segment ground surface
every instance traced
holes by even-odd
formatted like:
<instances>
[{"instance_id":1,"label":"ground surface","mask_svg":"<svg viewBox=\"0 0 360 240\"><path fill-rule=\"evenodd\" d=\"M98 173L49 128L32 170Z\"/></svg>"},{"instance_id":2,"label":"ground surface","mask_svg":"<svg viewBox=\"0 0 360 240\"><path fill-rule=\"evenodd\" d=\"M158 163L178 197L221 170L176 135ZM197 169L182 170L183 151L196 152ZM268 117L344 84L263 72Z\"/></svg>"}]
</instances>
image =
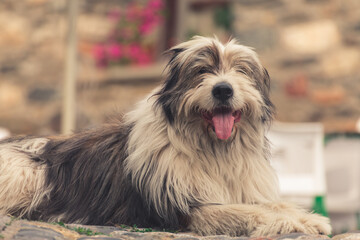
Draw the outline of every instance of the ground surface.
<instances>
[{"instance_id":1,"label":"ground surface","mask_svg":"<svg viewBox=\"0 0 360 240\"><path fill-rule=\"evenodd\" d=\"M0 215L0 239L34 240L63 240L67 239L74 240L88 240L92 239L103 240L149 240L153 239L158 240L224 240L230 240L234 239L241 240L284 240L288 239L309 240L314 239L318 240L323 239L330 239L329 237L325 236L308 235L297 233L276 236L269 238L253 238L241 237L233 238L225 236L215 236L201 237L191 233L185 232L178 233L162 232L157 232L151 229L140 229L136 227L128 227L120 226L116 227L104 226L87 226L74 224L50 223L22 220ZM347 233L332 237L333 240L352 239L360 239L360 233Z\"/></svg>"}]
</instances>

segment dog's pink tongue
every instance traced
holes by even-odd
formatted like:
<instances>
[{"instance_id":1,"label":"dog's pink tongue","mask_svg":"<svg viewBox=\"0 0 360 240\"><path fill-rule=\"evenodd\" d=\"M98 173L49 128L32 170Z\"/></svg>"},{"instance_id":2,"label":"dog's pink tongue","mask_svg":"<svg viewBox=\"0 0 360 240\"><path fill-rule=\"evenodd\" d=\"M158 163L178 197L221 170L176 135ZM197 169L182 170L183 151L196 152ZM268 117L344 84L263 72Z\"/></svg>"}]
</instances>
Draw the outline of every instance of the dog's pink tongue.
<instances>
[{"instance_id":1,"label":"dog's pink tongue","mask_svg":"<svg viewBox=\"0 0 360 240\"><path fill-rule=\"evenodd\" d=\"M232 130L234 123L235 118L232 114L231 112L229 113L218 113L214 115L212 119L215 130L215 132L218 138L224 140L228 139L231 136Z\"/></svg>"}]
</instances>

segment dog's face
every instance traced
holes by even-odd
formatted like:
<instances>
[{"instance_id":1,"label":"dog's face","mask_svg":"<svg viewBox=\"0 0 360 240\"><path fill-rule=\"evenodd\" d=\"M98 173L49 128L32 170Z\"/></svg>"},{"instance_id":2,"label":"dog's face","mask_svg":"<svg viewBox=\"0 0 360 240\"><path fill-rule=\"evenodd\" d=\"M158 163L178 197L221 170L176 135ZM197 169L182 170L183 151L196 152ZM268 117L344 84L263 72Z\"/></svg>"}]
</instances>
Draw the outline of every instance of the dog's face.
<instances>
[{"instance_id":1,"label":"dog's face","mask_svg":"<svg viewBox=\"0 0 360 240\"><path fill-rule=\"evenodd\" d=\"M172 57L168 64L167 78L159 94L158 103L162 106L167 118L171 124L177 121L183 121L200 122L207 130L216 134L209 134L223 140L229 139L234 129L242 127L242 121L255 121L268 122L273 116L273 106L269 98L269 76L267 72L261 65L255 52L249 48L238 44L233 40L224 45L216 39L197 37L168 50Z\"/></svg>"}]
</instances>

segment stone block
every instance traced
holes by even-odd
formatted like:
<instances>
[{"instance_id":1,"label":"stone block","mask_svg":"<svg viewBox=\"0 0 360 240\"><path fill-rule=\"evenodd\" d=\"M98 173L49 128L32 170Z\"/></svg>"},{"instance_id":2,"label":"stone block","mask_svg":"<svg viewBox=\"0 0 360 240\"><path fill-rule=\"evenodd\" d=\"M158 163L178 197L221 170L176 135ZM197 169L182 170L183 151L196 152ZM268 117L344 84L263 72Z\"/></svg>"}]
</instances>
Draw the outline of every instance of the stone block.
<instances>
[{"instance_id":1,"label":"stone block","mask_svg":"<svg viewBox=\"0 0 360 240\"><path fill-rule=\"evenodd\" d=\"M56 90L52 88L45 88L35 87L29 91L28 96L27 96L30 101L39 102L46 102L50 101L54 99L56 94Z\"/></svg>"},{"instance_id":2,"label":"stone block","mask_svg":"<svg viewBox=\"0 0 360 240\"><path fill-rule=\"evenodd\" d=\"M316 57L310 56L300 57L302 56L297 56L295 57L290 57L285 59L281 61L281 67L286 68L290 67L299 68L313 64L316 64L318 60Z\"/></svg>"},{"instance_id":3,"label":"stone block","mask_svg":"<svg viewBox=\"0 0 360 240\"><path fill-rule=\"evenodd\" d=\"M17 68L16 64L7 63L3 62L5 63L1 63L0 66L0 72L5 74L14 73L17 69Z\"/></svg>"},{"instance_id":4,"label":"stone block","mask_svg":"<svg viewBox=\"0 0 360 240\"><path fill-rule=\"evenodd\" d=\"M43 5L51 1L49 0L26 0L25 2L31 6L34 6Z\"/></svg>"},{"instance_id":5,"label":"stone block","mask_svg":"<svg viewBox=\"0 0 360 240\"><path fill-rule=\"evenodd\" d=\"M324 55L321 65L322 70L324 75L328 77L335 77L351 75L355 73L360 67L360 52L358 48L348 48L344 49L340 49L336 51L333 51L329 53Z\"/></svg>"},{"instance_id":6,"label":"stone block","mask_svg":"<svg viewBox=\"0 0 360 240\"><path fill-rule=\"evenodd\" d=\"M247 45L253 47L258 51L260 51L272 48L276 44L277 40L277 33L276 29L269 27L262 27L260 28L254 28L242 31L235 33L236 37L239 41L242 44Z\"/></svg>"},{"instance_id":7,"label":"stone block","mask_svg":"<svg viewBox=\"0 0 360 240\"><path fill-rule=\"evenodd\" d=\"M59 66L59 61L61 61L60 64L64 64L62 62L64 58L65 54L65 45L62 40L63 39L56 38L58 39L53 39L50 41L45 41L38 45L35 51L34 52L34 57L38 57L37 61L41 62L45 60L42 59L47 59L51 58L52 61L48 61L48 63L57 64L55 65Z\"/></svg>"},{"instance_id":8,"label":"stone block","mask_svg":"<svg viewBox=\"0 0 360 240\"><path fill-rule=\"evenodd\" d=\"M59 38L63 38L61 37L64 36L66 28L65 23L63 19L60 19L58 23L54 23L52 22L43 24L38 27L31 33L30 37L30 41L34 44L43 44L47 42L54 41L59 41ZM53 30L56 29L56 31Z\"/></svg>"},{"instance_id":9,"label":"stone block","mask_svg":"<svg viewBox=\"0 0 360 240\"><path fill-rule=\"evenodd\" d=\"M309 20L311 17L308 12L300 11L301 12L297 12L289 11L291 12L284 13L284 15L279 19L285 24L292 24L304 22Z\"/></svg>"},{"instance_id":10,"label":"stone block","mask_svg":"<svg viewBox=\"0 0 360 240\"><path fill-rule=\"evenodd\" d=\"M317 54L322 53L339 45L341 41L339 30L335 22L331 20L322 20L318 21L292 25L284 28L281 32L281 39L287 49L295 53L304 54Z\"/></svg>"},{"instance_id":11,"label":"stone block","mask_svg":"<svg viewBox=\"0 0 360 240\"><path fill-rule=\"evenodd\" d=\"M286 83L285 88L286 92L289 96L296 97L306 96L308 91L308 78L304 75L301 74L296 76L291 79Z\"/></svg>"},{"instance_id":12,"label":"stone block","mask_svg":"<svg viewBox=\"0 0 360 240\"><path fill-rule=\"evenodd\" d=\"M11 48L21 49L24 48L27 42L30 29L29 21L25 18L15 13L8 11L10 12L0 12L0 49L2 48L6 49Z\"/></svg>"},{"instance_id":13,"label":"stone block","mask_svg":"<svg viewBox=\"0 0 360 240\"><path fill-rule=\"evenodd\" d=\"M256 27L274 26L278 23L277 22L279 16L278 15L275 11L271 11L267 8L244 8L244 6L240 4L236 3L233 4L234 20L233 25L235 32L239 32ZM254 16L258 16L255 19Z\"/></svg>"},{"instance_id":14,"label":"stone block","mask_svg":"<svg viewBox=\"0 0 360 240\"><path fill-rule=\"evenodd\" d=\"M360 34L350 33L348 33L344 35L344 43L348 46L356 46L354 47L360 46Z\"/></svg>"},{"instance_id":15,"label":"stone block","mask_svg":"<svg viewBox=\"0 0 360 240\"><path fill-rule=\"evenodd\" d=\"M346 95L346 91L345 90L342 86L338 85L339 86L335 86L325 89L321 89L313 90L311 94L311 98L313 102L324 105L335 105L339 104L344 101Z\"/></svg>"},{"instance_id":16,"label":"stone block","mask_svg":"<svg viewBox=\"0 0 360 240\"><path fill-rule=\"evenodd\" d=\"M40 239L49 240L65 240L65 238L61 233L57 232L52 229L43 227L38 227L24 224L24 225L13 237L13 239L24 240L36 240Z\"/></svg>"},{"instance_id":17,"label":"stone block","mask_svg":"<svg viewBox=\"0 0 360 240\"><path fill-rule=\"evenodd\" d=\"M247 6L267 7L279 7L283 5L284 4L282 0L270 0L272 1L266 0L238 0L237 2L242 5Z\"/></svg>"},{"instance_id":18,"label":"stone block","mask_svg":"<svg viewBox=\"0 0 360 240\"><path fill-rule=\"evenodd\" d=\"M3 112L8 112L13 108L21 105L24 104L24 92L22 88L17 85L11 83L5 82L0 82L0 111Z\"/></svg>"},{"instance_id":19,"label":"stone block","mask_svg":"<svg viewBox=\"0 0 360 240\"><path fill-rule=\"evenodd\" d=\"M98 41L102 41L108 37L111 32L115 27L116 26L114 21L110 21L106 16L102 16L94 14L84 14L79 16L78 21L78 31L79 37L80 39L84 39L96 42Z\"/></svg>"}]
</instances>

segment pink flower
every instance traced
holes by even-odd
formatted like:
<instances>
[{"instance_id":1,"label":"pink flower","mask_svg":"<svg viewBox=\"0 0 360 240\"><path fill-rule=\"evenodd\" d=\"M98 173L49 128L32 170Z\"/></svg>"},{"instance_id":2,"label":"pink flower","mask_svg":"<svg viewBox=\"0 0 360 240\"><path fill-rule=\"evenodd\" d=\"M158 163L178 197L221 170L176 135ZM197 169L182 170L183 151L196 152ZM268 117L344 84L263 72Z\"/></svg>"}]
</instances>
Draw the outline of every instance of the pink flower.
<instances>
[{"instance_id":1,"label":"pink flower","mask_svg":"<svg viewBox=\"0 0 360 240\"><path fill-rule=\"evenodd\" d=\"M165 8L165 4L164 0L143 0L141 1L128 1L129 3L125 9L116 8L109 11L108 16L109 20L114 22L116 26L108 37L105 43L95 45L93 49L93 55L96 61L97 66L106 67L109 63L118 64L136 64L143 65L151 63L154 59L153 58L151 47L153 47L153 44L147 41L148 35L154 32L154 28L158 26L163 20L163 17L160 12ZM145 41L148 44L145 46Z\"/></svg>"},{"instance_id":2,"label":"pink flower","mask_svg":"<svg viewBox=\"0 0 360 240\"><path fill-rule=\"evenodd\" d=\"M105 58L106 54L105 53L105 49L103 45L99 44L98 44L94 46L92 52L93 50L93 52L95 59L101 59Z\"/></svg>"},{"instance_id":3,"label":"pink flower","mask_svg":"<svg viewBox=\"0 0 360 240\"><path fill-rule=\"evenodd\" d=\"M148 3L148 7L152 9L157 10L162 9L163 5L163 1L161 0L150 0Z\"/></svg>"},{"instance_id":4,"label":"pink flower","mask_svg":"<svg viewBox=\"0 0 360 240\"><path fill-rule=\"evenodd\" d=\"M152 59L151 58L150 54L146 52L146 49L143 49L140 45L136 43L129 46L129 57L132 61L133 62L140 65L145 65L150 63Z\"/></svg>"},{"instance_id":5,"label":"pink flower","mask_svg":"<svg viewBox=\"0 0 360 240\"><path fill-rule=\"evenodd\" d=\"M143 51L137 56L137 60L136 58L138 64L141 65L146 65L150 63L151 63L152 60L150 55L144 51Z\"/></svg>"},{"instance_id":6,"label":"pink flower","mask_svg":"<svg viewBox=\"0 0 360 240\"><path fill-rule=\"evenodd\" d=\"M135 21L137 21L141 16L141 7L136 4L132 3L134 4L130 4L126 9L126 20L130 22Z\"/></svg>"},{"instance_id":7,"label":"pink flower","mask_svg":"<svg viewBox=\"0 0 360 240\"><path fill-rule=\"evenodd\" d=\"M144 22L139 28L140 33L141 35L145 35L149 33L152 30L153 26L151 22Z\"/></svg>"},{"instance_id":8,"label":"pink flower","mask_svg":"<svg viewBox=\"0 0 360 240\"><path fill-rule=\"evenodd\" d=\"M155 15L153 18L153 24L155 25L159 25L162 21L162 16L158 15Z\"/></svg>"},{"instance_id":9,"label":"pink flower","mask_svg":"<svg viewBox=\"0 0 360 240\"><path fill-rule=\"evenodd\" d=\"M121 58L123 54L122 50L122 46L119 44L113 43L115 44L111 44L107 46L107 51L108 55L111 60L117 60Z\"/></svg>"},{"instance_id":10,"label":"pink flower","mask_svg":"<svg viewBox=\"0 0 360 240\"><path fill-rule=\"evenodd\" d=\"M101 67L105 67L107 64L106 53L104 45L98 44L93 47L93 53L95 58L96 64L97 66Z\"/></svg>"},{"instance_id":11,"label":"pink flower","mask_svg":"<svg viewBox=\"0 0 360 240\"><path fill-rule=\"evenodd\" d=\"M140 45L139 45L136 43L129 46L129 54L131 58L136 59L137 56L141 53L141 49Z\"/></svg>"},{"instance_id":12,"label":"pink flower","mask_svg":"<svg viewBox=\"0 0 360 240\"><path fill-rule=\"evenodd\" d=\"M108 14L108 18L113 21L119 21L119 20L121 17L121 11L118 9L115 9L111 10Z\"/></svg>"},{"instance_id":13,"label":"pink flower","mask_svg":"<svg viewBox=\"0 0 360 240\"><path fill-rule=\"evenodd\" d=\"M151 31L155 26L161 22L161 16L158 15L153 9L149 8L148 8L143 11L143 17L141 25L139 27L140 34L145 35L151 32Z\"/></svg>"},{"instance_id":14,"label":"pink flower","mask_svg":"<svg viewBox=\"0 0 360 240\"><path fill-rule=\"evenodd\" d=\"M120 37L125 40L132 39L136 33L135 34L136 30L132 29L131 26L125 26L127 27L123 27L119 33Z\"/></svg>"}]
</instances>

